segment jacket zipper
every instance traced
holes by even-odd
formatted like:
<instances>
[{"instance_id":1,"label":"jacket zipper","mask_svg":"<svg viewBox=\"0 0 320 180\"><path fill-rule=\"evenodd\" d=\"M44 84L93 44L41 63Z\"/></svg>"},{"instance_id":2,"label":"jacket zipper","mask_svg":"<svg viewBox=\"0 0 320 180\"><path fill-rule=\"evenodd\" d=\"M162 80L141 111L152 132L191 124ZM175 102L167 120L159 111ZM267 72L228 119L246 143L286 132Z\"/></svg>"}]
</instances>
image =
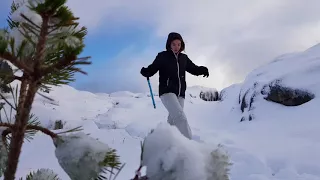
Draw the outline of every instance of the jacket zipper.
<instances>
[{"instance_id":1,"label":"jacket zipper","mask_svg":"<svg viewBox=\"0 0 320 180\"><path fill-rule=\"evenodd\" d=\"M167 80L167 88L169 85L169 77Z\"/></svg>"},{"instance_id":2,"label":"jacket zipper","mask_svg":"<svg viewBox=\"0 0 320 180\"><path fill-rule=\"evenodd\" d=\"M178 71L177 73L179 82L179 87L178 98L180 96L181 86L180 77L179 68L178 55L177 55L173 52L177 61L177 65Z\"/></svg>"}]
</instances>

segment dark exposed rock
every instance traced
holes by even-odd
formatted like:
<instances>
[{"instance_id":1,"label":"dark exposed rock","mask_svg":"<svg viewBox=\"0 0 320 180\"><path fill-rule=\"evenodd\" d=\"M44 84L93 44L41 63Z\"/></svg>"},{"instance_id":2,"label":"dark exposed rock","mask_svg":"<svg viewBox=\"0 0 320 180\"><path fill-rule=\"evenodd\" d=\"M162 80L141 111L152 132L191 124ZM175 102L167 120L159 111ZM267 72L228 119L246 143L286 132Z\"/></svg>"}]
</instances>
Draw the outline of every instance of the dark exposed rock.
<instances>
[{"instance_id":1,"label":"dark exposed rock","mask_svg":"<svg viewBox=\"0 0 320 180\"><path fill-rule=\"evenodd\" d=\"M56 120L54 123L54 130L63 129L65 123L62 122L62 120Z\"/></svg>"},{"instance_id":2,"label":"dark exposed rock","mask_svg":"<svg viewBox=\"0 0 320 180\"><path fill-rule=\"evenodd\" d=\"M287 106L298 106L308 102L314 98L316 96L315 95L305 90L291 88L289 87L282 86L278 84L274 84L274 85L269 86L269 92L265 98L266 100L277 103Z\"/></svg>"},{"instance_id":3,"label":"dark exposed rock","mask_svg":"<svg viewBox=\"0 0 320 180\"><path fill-rule=\"evenodd\" d=\"M281 83L281 79L276 79L270 83L265 85L257 83L257 82L253 84L251 88L246 89L245 93L239 93L239 103L241 112L248 115L242 117L240 121L244 121L248 120L250 121L254 119L254 115L253 111L255 108L254 103L257 97L262 96L258 99L264 98L265 100L281 104L287 106L298 106L308 102L313 99L315 95L309 91L300 89L287 87Z\"/></svg>"},{"instance_id":4,"label":"dark exposed rock","mask_svg":"<svg viewBox=\"0 0 320 180\"><path fill-rule=\"evenodd\" d=\"M260 92L261 85L257 82L255 82L252 87L247 89L243 95L242 94L241 92L239 95L239 102L241 111L243 114L246 110L248 115L247 117L242 117L240 121L242 122L243 121L247 120L251 121L254 119L253 112L252 112L255 108L254 103L256 99L259 96Z\"/></svg>"},{"instance_id":5,"label":"dark exposed rock","mask_svg":"<svg viewBox=\"0 0 320 180\"><path fill-rule=\"evenodd\" d=\"M246 98L249 91L248 89L245 94L243 96L241 102L240 100L241 104L240 108L243 113L244 111L244 109L248 107L248 103L246 102Z\"/></svg>"},{"instance_id":6,"label":"dark exposed rock","mask_svg":"<svg viewBox=\"0 0 320 180\"><path fill-rule=\"evenodd\" d=\"M211 91L207 90L209 91L201 91L199 95L200 98L205 101L217 101L219 99L219 95L217 91L209 90Z\"/></svg>"}]
</instances>

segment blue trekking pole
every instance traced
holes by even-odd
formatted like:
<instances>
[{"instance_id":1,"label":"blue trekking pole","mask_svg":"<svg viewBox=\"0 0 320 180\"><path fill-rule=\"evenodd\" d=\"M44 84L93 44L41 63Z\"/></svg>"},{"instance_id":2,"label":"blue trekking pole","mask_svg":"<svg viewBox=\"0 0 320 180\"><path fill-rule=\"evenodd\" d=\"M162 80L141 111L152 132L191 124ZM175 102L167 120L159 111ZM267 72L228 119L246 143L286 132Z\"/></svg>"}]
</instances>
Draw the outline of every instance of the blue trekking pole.
<instances>
[{"instance_id":1,"label":"blue trekking pole","mask_svg":"<svg viewBox=\"0 0 320 180\"><path fill-rule=\"evenodd\" d=\"M150 93L152 100L154 108L155 110L156 108L156 106L153 94L150 82L149 77L147 77L147 79L149 87Z\"/></svg>"}]
</instances>

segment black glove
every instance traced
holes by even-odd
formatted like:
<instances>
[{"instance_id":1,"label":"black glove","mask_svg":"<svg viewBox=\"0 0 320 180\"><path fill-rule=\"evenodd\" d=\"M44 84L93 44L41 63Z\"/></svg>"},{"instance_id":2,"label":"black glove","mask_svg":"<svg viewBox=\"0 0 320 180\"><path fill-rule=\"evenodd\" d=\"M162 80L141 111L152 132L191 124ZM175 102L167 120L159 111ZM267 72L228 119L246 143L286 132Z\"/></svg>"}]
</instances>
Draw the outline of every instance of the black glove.
<instances>
[{"instance_id":1,"label":"black glove","mask_svg":"<svg viewBox=\"0 0 320 180\"><path fill-rule=\"evenodd\" d=\"M207 67L202 66L200 67L201 69L200 70L202 76L203 74L203 77L209 77L209 72Z\"/></svg>"},{"instance_id":2,"label":"black glove","mask_svg":"<svg viewBox=\"0 0 320 180\"><path fill-rule=\"evenodd\" d=\"M147 68L143 67L142 68L140 72L144 77L150 77L149 72L148 74Z\"/></svg>"}]
</instances>

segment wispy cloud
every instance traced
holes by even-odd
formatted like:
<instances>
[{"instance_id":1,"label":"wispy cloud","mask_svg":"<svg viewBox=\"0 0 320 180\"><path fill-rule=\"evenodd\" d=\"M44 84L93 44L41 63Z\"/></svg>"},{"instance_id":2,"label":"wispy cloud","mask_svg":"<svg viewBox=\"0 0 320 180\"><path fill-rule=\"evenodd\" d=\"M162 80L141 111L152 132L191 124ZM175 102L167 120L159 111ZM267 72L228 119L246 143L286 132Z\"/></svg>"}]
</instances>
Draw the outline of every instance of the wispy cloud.
<instances>
[{"instance_id":1,"label":"wispy cloud","mask_svg":"<svg viewBox=\"0 0 320 180\"><path fill-rule=\"evenodd\" d=\"M214 87L220 89L233 83L241 81L245 78L246 74L255 68L271 60L276 56L293 51L303 50L319 42L320 38L320 0L314 0L270 0L266 1L250 0L235 1L231 0L220 1L216 0L206 0L202 1L182 0L171 1L167 0L157 1L140 0L142 1L106 0L82 1L81 3L77 0L69 0L69 5L80 18L83 24L89 27L90 33L102 33L123 28L130 31L130 27L144 26L149 27L152 32L153 36L145 38L150 42L146 47L141 47L140 53L132 52L128 53L119 52L119 56L110 63L106 64L107 71L100 74L96 73L89 77L100 77L107 80L102 83L97 82L96 86L92 85L89 89L93 89L99 86L104 90L131 90L135 91L144 90L144 83L139 73L141 66L145 66L151 63L157 52L164 49L158 49L159 39L164 45L167 34L172 31L181 32L186 42L186 52L196 64L209 66L211 76L207 79L200 77L188 76L188 85L202 85ZM131 49L124 44L122 49ZM158 46L152 46L154 41ZM131 45L134 42L127 42Z\"/></svg>"}]
</instances>

